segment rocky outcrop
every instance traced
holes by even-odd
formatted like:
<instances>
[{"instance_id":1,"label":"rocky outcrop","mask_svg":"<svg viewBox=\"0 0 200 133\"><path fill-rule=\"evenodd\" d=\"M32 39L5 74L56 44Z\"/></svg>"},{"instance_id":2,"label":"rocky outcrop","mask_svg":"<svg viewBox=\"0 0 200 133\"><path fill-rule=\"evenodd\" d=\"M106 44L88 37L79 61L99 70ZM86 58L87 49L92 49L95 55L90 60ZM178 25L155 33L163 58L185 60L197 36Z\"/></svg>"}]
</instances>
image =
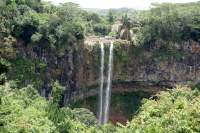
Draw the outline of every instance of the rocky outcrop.
<instances>
[{"instance_id":1,"label":"rocky outcrop","mask_svg":"<svg viewBox=\"0 0 200 133\"><path fill-rule=\"evenodd\" d=\"M126 27L127 26L125 26L120 22L116 22L112 27L111 33L112 32L117 34L117 38L121 39L126 40L132 41L133 39L133 33L131 29Z\"/></svg>"},{"instance_id":2,"label":"rocky outcrop","mask_svg":"<svg viewBox=\"0 0 200 133\"><path fill-rule=\"evenodd\" d=\"M115 22L117 23L113 24L111 31L111 32L115 32L118 33L122 30L123 24L120 22Z\"/></svg>"},{"instance_id":3,"label":"rocky outcrop","mask_svg":"<svg viewBox=\"0 0 200 133\"><path fill-rule=\"evenodd\" d=\"M41 72L40 68L37 68L37 65L33 63L33 65L30 71L33 71L34 75L38 75L38 80L42 77L41 83L38 89L39 89L40 94L45 97L50 97L52 88L52 83L57 80L64 86L66 87L66 91L64 95L63 96L63 103L61 104L67 104L72 93L79 87L77 83L77 74L80 75L83 70L81 68L83 60L83 41L79 41L73 40L69 42L67 43L69 44L62 44L64 45L61 49L56 48L52 48L46 43L42 43L35 45L31 45L25 46L23 42L18 41L17 47L16 48L18 52L17 53L18 58L22 58L26 59L30 61L35 60L39 60L46 64L46 68ZM31 77L30 79L26 79L24 86L28 84L33 84Z\"/></svg>"},{"instance_id":4,"label":"rocky outcrop","mask_svg":"<svg viewBox=\"0 0 200 133\"><path fill-rule=\"evenodd\" d=\"M112 93L121 93L142 92L149 94L154 95L159 92L161 91L165 91L171 88L169 88L169 86L162 85L156 84L158 83L149 82L131 81L130 82L124 81L113 81L112 86ZM89 97L94 96L99 94L99 86L98 84L96 85L86 87L88 88L83 89L79 89L73 93L71 98L71 102L76 102L76 101L85 99Z\"/></svg>"},{"instance_id":5,"label":"rocky outcrop","mask_svg":"<svg viewBox=\"0 0 200 133\"><path fill-rule=\"evenodd\" d=\"M115 41L114 45L113 80L113 91L117 92L126 91L141 91L153 93L161 90L165 90L166 87L172 87L178 85L194 85L200 82L200 43L190 40L181 44L172 43L168 51L163 51L163 41L158 41L148 45L141 49L130 43L130 42L112 38L101 38L100 40L107 44L111 41ZM95 45L89 45L86 43L73 41L68 44L66 48L60 50L47 48L43 43L36 46L26 47L19 45L18 50L21 56L31 59L42 59L47 65L44 75L44 79L40 91L41 95L47 97L51 94L51 89L52 81L58 80L62 85L66 87L66 91L64 95L62 104L66 104L70 102L71 99L83 97L97 94L99 86L100 58L100 48L98 44L99 40L97 37L96 41L90 40L91 41L85 40L93 44L93 41ZM107 70L109 47L105 44L105 73ZM35 68L35 74L40 72Z\"/></svg>"},{"instance_id":6,"label":"rocky outcrop","mask_svg":"<svg viewBox=\"0 0 200 133\"><path fill-rule=\"evenodd\" d=\"M114 52L113 79L115 81L134 81L150 83L154 83L158 85L172 87L178 85L194 85L200 82L200 54L197 49L200 45L199 43L193 41L189 41L182 44L182 45L178 44L181 47L175 48L177 44L173 44L174 48L172 52L166 53L163 55L161 46L157 46L162 42L156 42L148 47L139 52L139 54L136 54L137 50L136 50L135 46L131 45L115 44ZM84 77L79 79L85 87L94 85L99 83L99 72L100 68L99 64L100 52L99 54L100 49L94 47L93 50L89 50L85 49L84 56L85 62L83 65L87 69L83 69L83 73ZM184 47L188 46L188 48Z\"/></svg>"},{"instance_id":7,"label":"rocky outcrop","mask_svg":"<svg viewBox=\"0 0 200 133\"><path fill-rule=\"evenodd\" d=\"M127 29L124 29L120 31L120 36L119 37L120 39L132 41L133 33L132 31Z\"/></svg>"}]
</instances>

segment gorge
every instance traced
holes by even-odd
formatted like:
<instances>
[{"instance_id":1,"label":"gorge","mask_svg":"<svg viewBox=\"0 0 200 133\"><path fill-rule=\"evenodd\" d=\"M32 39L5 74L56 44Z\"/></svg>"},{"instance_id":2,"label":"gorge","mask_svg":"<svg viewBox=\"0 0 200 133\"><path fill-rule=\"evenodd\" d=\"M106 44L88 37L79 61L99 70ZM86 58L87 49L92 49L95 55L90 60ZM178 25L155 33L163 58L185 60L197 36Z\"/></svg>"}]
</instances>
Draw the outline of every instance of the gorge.
<instances>
[{"instance_id":1,"label":"gorge","mask_svg":"<svg viewBox=\"0 0 200 133\"><path fill-rule=\"evenodd\" d=\"M200 106L200 11L200 2L179 4L166 3L160 4L155 4L148 10L138 10L126 8L104 10L98 9L83 9L77 4L69 2L64 4L56 5L46 2L38 0L0 0L0 133L86 133L196 133L200 132L199 122Z\"/></svg>"}]
</instances>

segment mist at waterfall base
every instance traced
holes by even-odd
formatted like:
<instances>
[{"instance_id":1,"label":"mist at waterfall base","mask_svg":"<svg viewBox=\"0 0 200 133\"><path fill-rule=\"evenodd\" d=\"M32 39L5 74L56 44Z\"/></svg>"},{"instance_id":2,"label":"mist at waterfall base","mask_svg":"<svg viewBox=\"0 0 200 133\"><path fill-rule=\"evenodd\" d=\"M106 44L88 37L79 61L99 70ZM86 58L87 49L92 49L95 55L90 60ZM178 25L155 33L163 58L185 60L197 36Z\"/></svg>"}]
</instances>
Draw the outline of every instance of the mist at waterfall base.
<instances>
[{"instance_id":1,"label":"mist at waterfall base","mask_svg":"<svg viewBox=\"0 0 200 133\"><path fill-rule=\"evenodd\" d=\"M100 124L104 124L108 122L109 116L109 108L110 104L111 90L112 76L112 72L113 56L113 42L110 43L109 57L108 70L108 74L106 90L104 90L104 85L103 87L104 83L104 53L105 53L104 49L104 45L105 44L101 43L101 64L100 75L101 75L100 79L100 83L99 106L99 122Z\"/></svg>"}]
</instances>

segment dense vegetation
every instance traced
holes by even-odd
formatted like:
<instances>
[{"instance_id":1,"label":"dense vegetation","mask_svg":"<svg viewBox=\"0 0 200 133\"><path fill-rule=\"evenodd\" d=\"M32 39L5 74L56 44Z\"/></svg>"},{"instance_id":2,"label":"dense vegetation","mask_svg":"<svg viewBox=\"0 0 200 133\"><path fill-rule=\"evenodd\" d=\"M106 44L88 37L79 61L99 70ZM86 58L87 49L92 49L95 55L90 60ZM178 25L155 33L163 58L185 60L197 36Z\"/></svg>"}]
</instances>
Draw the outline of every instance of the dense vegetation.
<instances>
[{"instance_id":1,"label":"dense vegetation","mask_svg":"<svg viewBox=\"0 0 200 133\"><path fill-rule=\"evenodd\" d=\"M152 133L177 132L183 132L196 133L200 132L200 125L199 120L200 116L200 102L199 104L200 96L200 92L197 90L192 90L188 88L177 88L168 92L163 92L158 95L156 99L144 100L139 112L125 127L121 125L116 127L109 125L99 126L93 114L85 109L71 109L66 107L60 108L56 102L59 98L57 94L59 94L61 87L58 83L55 83L53 97L48 101L38 95L38 94L32 86L29 86L21 89L17 88L10 88L9 83L4 86L0 86L0 115L0 132L5 133L33 132L40 133L44 132L49 133L57 132L76 133L81 132L106 133L117 132L121 133L138 132Z\"/></svg>"},{"instance_id":2,"label":"dense vegetation","mask_svg":"<svg viewBox=\"0 0 200 133\"><path fill-rule=\"evenodd\" d=\"M120 125L114 126L111 124L99 125L95 117L89 110L82 108L78 108L72 109L68 107L62 107L59 103L66 88L60 85L59 81L51 81L52 88L50 97L46 99L42 97L38 93L44 79L44 73L48 66L41 58L31 59L26 58L23 53L19 52L21 47L33 48L38 46L47 49L54 50L56 54L61 55L66 50L69 45L76 45L78 48L80 43L73 42L83 42L86 36L91 35L96 35L101 36L112 35L111 30L111 26L117 21L121 21L125 28L133 30L135 40L132 42L137 45L139 49L144 46L144 48L157 41L164 41L161 51L165 56L171 54L170 52L173 48L170 44L173 42L180 42L189 40L200 41L200 3L182 4L168 4L154 5L155 7L150 10L144 11L126 11L122 12L113 10L107 11L106 15L90 12L80 9L78 5L73 3L68 3L57 6L37 0L0 0L0 133L26 133L30 132L35 133L77 133L81 132L86 133L128 133L132 132L139 133L143 132L148 133L196 133L200 132L200 91L181 87L159 94L151 99L144 100L142 106L130 122L125 126ZM123 57L118 53L119 59L127 61L128 55L122 53ZM38 73L35 72L38 68Z\"/></svg>"},{"instance_id":3,"label":"dense vegetation","mask_svg":"<svg viewBox=\"0 0 200 133\"><path fill-rule=\"evenodd\" d=\"M0 104L1 104L0 111L1 116L0 117L0 132L5 133L15 133L24 132L22 133L33 132L40 133L44 132L48 133L63 132L70 132L68 133L83 131L87 129L87 124L93 124L88 122L94 119L92 114L87 114L87 110L83 110L82 116L86 115L89 118L86 124L80 123L78 119L82 120L82 122L87 121L83 118L81 119L79 115L81 111L72 110L68 108L60 108L56 102L58 97L56 95L56 91L59 91L60 86L58 85L54 87L57 89L53 95L55 95L50 101L46 101L44 98L40 97L35 89L31 86L26 87L21 89L16 88L12 88L12 90L9 86L0 86L0 97L1 95Z\"/></svg>"},{"instance_id":4,"label":"dense vegetation","mask_svg":"<svg viewBox=\"0 0 200 133\"><path fill-rule=\"evenodd\" d=\"M32 60L25 57L24 54L19 51L19 47L25 47L33 49L36 49L36 51L41 53L41 49L48 49L53 51L60 56L71 44L75 45L74 42L83 42L85 35L95 34L98 35L105 35L109 33L111 29L112 22L109 21L108 17L101 17L95 13L87 12L79 8L78 4L71 3L63 4L59 6L54 6L49 3L40 2L40 0L26 0L28 1L20 0L1 0L0 9L0 44L1 42L0 51L0 75L1 73L0 81L4 83L5 77L5 73L9 72L7 78L15 80L16 85L25 86L27 82L30 82L37 88L41 87L41 83L44 79L44 73L48 65L40 58L32 59ZM40 77L35 73L36 69L39 69ZM80 47L77 43L75 47Z\"/></svg>"},{"instance_id":5,"label":"dense vegetation","mask_svg":"<svg viewBox=\"0 0 200 133\"><path fill-rule=\"evenodd\" d=\"M177 87L177 88L168 92L163 92L159 94L157 99L148 100L144 101L144 105L142 106L138 115L129 123L124 131L125 132L139 132L158 133L162 133L166 132L173 133L187 132L191 133L194 132L200 132L199 123L199 104L199 92L200 91L196 90L191 91L189 88L185 88Z\"/></svg>"},{"instance_id":6,"label":"dense vegetation","mask_svg":"<svg viewBox=\"0 0 200 133\"><path fill-rule=\"evenodd\" d=\"M178 42L185 41L191 39L197 41L199 41L200 35L200 24L199 26L200 18L200 2L196 2L198 3L180 4L154 4L154 7L149 11L143 11L138 14L137 18L134 23L138 28L134 29L139 32L137 32L137 42L138 40L140 44L147 44L153 42L157 40L162 40L169 43L172 42Z\"/></svg>"}]
</instances>

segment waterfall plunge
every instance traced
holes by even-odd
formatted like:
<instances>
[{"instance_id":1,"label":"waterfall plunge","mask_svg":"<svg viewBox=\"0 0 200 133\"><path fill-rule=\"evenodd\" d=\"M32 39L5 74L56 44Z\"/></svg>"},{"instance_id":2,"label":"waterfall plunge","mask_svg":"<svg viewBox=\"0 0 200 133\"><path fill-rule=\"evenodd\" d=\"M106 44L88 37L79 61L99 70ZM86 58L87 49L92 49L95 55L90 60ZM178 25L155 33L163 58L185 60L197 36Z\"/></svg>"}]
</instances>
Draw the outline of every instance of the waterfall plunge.
<instances>
[{"instance_id":1,"label":"waterfall plunge","mask_svg":"<svg viewBox=\"0 0 200 133\"><path fill-rule=\"evenodd\" d=\"M105 116L103 118L103 123L106 123L108 121L109 113L110 100L111 94L111 87L112 75L112 71L113 57L113 42L111 42L109 56L108 72L108 77L106 90L105 99L105 108L104 113L105 111Z\"/></svg>"},{"instance_id":2,"label":"waterfall plunge","mask_svg":"<svg viewBox=\"0 0 200 133\"><path fill-rule=\"evenodd\" d=\"M100 87L99 102L99 123L102 123L103 115L103 96L104 90L103 92L104 77L104 56L105 52L104 49L104 45L105 44L101 43L101 67L100 72L101 70L100 74L101 78L100 76Z\"/></svg>"},{"instance_id":3,"label":"waterfall plunge","mask_svg":"<svg viewBox=\"0 0 200 133\"><path fill-rule=\"evenodd\" d=\"M105 93L104 92L103 86L104 82L104 52L105 54L104 50L104 46L102 42L101 44L101 77L100 92L99 113L99 123L104 124L108 122L109 114L110 99L111 95L111 89L112 73L113 56L113 43L112 41L110 45L109 56L108 73L107 85L106 88ZM105 96L103 95L105 94Z\"/></svg>"}]
</instances>

